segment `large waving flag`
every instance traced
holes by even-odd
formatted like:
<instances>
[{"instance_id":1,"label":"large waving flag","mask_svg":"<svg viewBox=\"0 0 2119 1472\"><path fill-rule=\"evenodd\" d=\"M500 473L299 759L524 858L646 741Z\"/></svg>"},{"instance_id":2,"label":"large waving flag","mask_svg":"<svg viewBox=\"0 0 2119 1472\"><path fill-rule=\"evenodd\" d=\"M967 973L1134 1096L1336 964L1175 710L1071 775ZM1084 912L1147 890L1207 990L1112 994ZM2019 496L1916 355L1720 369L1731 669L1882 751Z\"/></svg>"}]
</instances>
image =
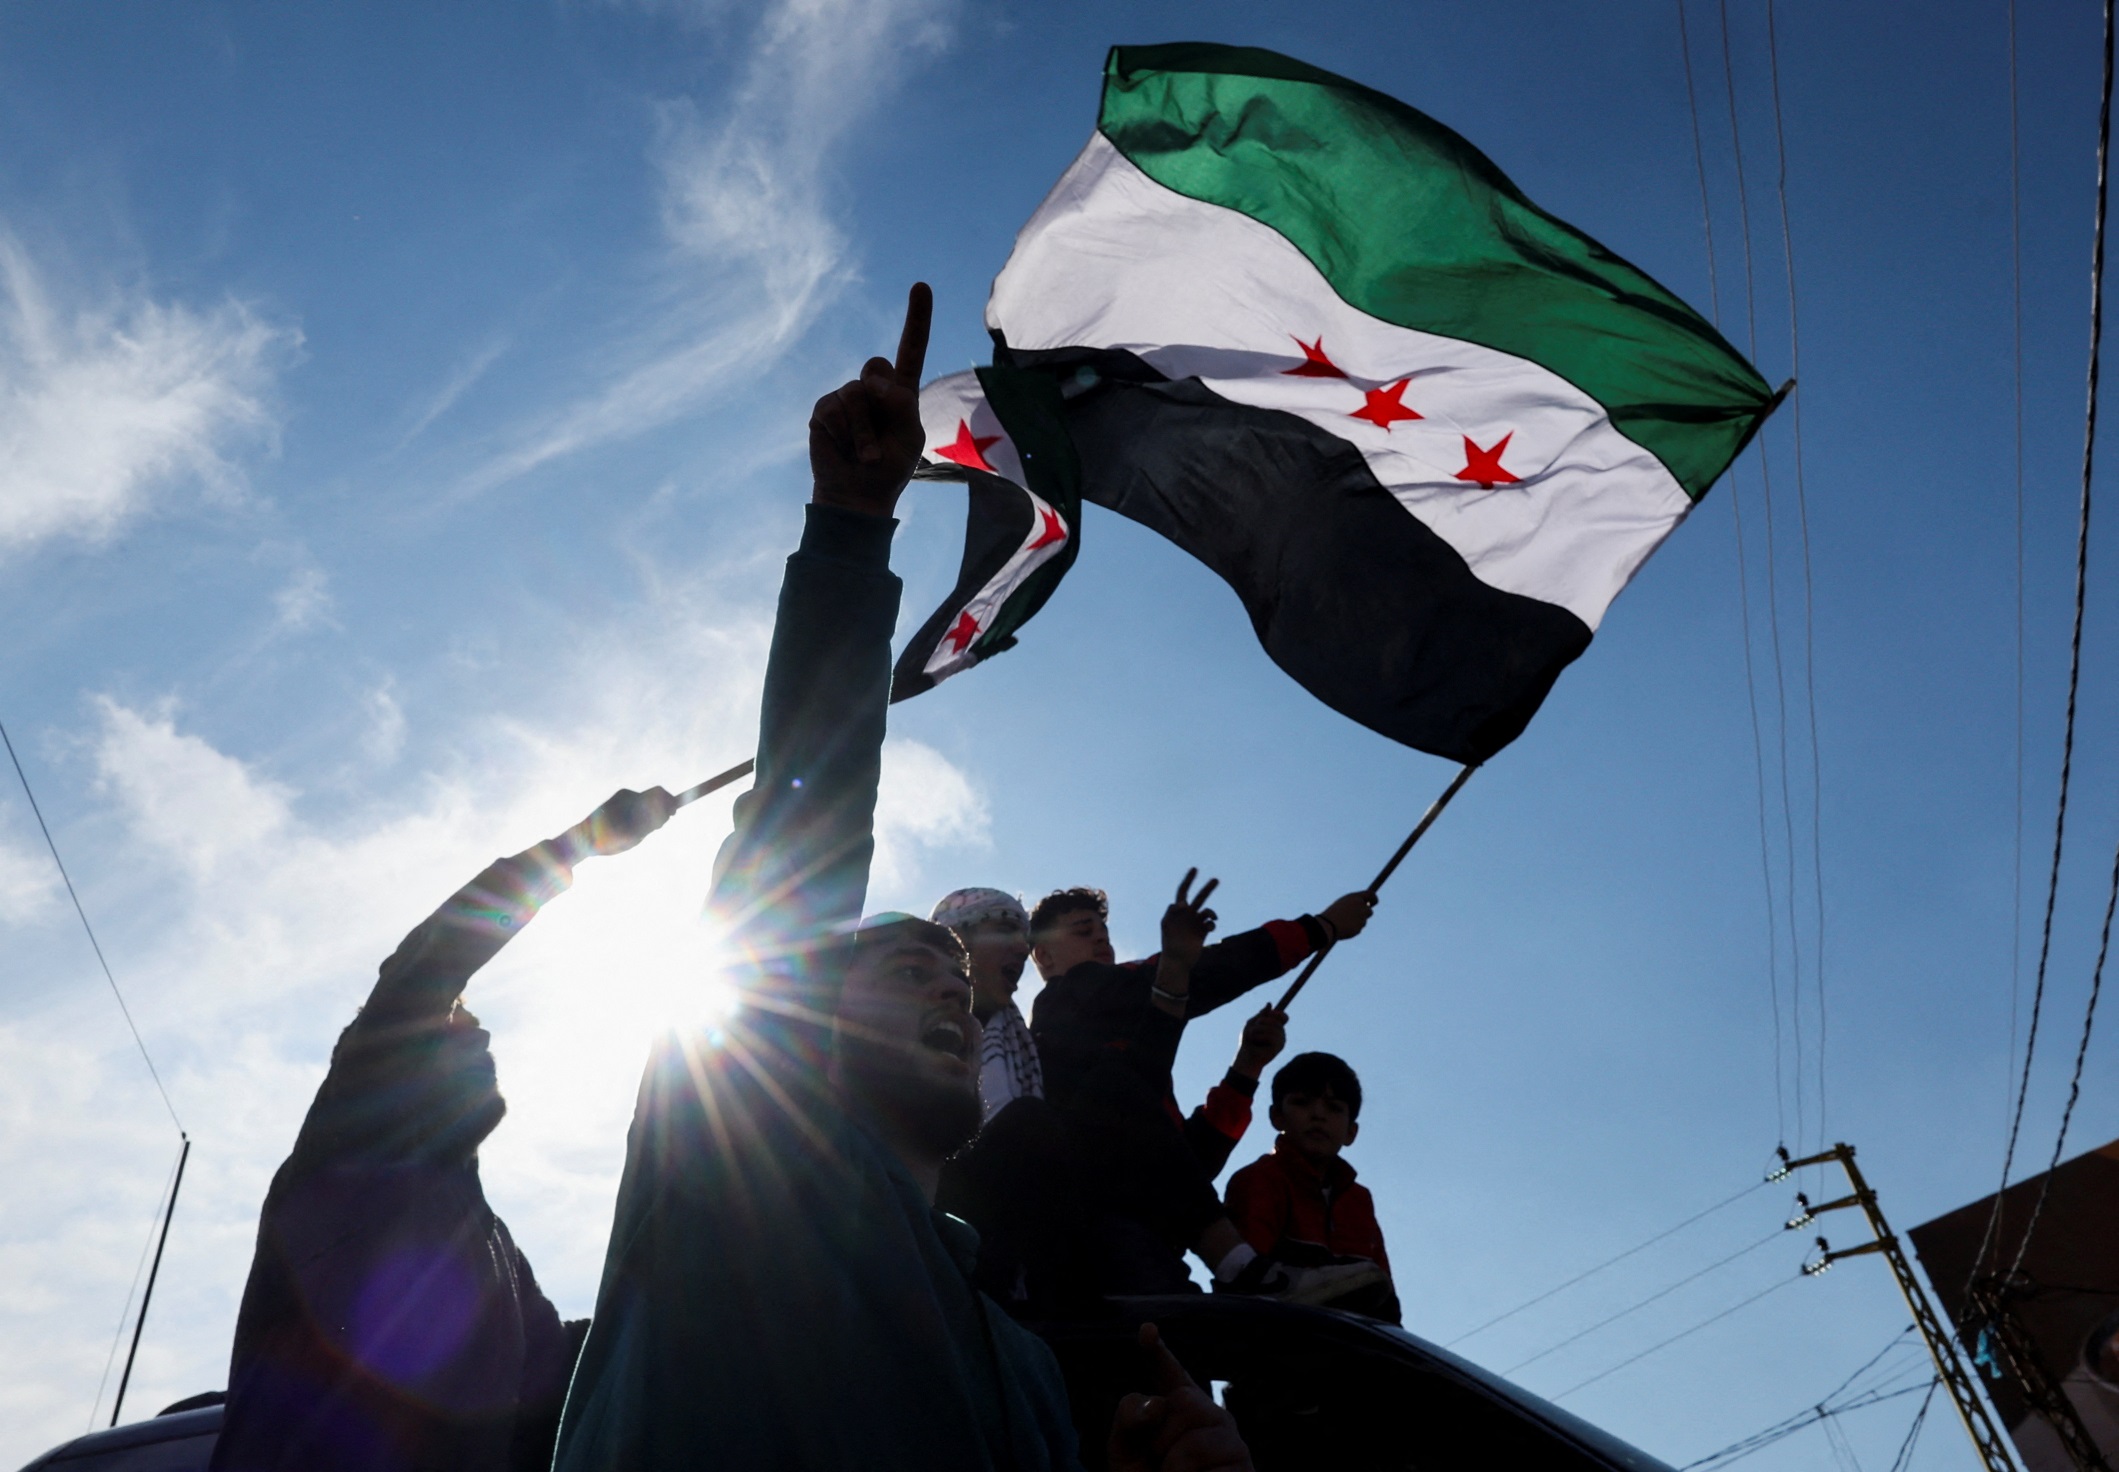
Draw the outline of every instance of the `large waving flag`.
<instances>
[{"instance_id":1,"label":"large waving flag","mask_svg":"<svg viewBox=\"0 0 2119 1472\"><path fill-rule=\"evenodd\" d=\"M1535 207L1465 139L1394 99L1269 51L1191 44L1113 50L1096 134L1021 232L988 302L996 366L936 382L923 392L930 474L969 478L973 501L963 578L899 663L901 696L1007 647L1073 560L1083 499L1155 528L1232 584L1271 658L1325 703L1389 737L1459 761L1481 762L1521 732L1563 668L1584 651L1610 602L1749 440L1778 400L1754 369L1697 312L1593 240Z\"/></svg>"}]
</instances>

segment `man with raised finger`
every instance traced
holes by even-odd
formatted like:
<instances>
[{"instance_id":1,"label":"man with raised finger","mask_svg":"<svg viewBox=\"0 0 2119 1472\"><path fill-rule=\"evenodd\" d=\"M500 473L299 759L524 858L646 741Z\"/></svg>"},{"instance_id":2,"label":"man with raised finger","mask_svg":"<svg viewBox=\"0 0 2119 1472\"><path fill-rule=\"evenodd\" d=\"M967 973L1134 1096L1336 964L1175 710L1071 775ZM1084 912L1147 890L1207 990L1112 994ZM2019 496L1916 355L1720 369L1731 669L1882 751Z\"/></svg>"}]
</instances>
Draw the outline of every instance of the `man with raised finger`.
<instances>
[{"instance_id":1,"label":"man with raised finger","mask_svg":"<svg viewBox=\"0 0 2119 1472\"><path fill-rule=\"evenodd\" d=\"M721 925L741 1008L711 1035L670 1038L651 1060L639 1099L593 1326L569 1394L554 1472L691 1472L695 1469L1069 1469L1078 1465L1069 1404L1052 1352L973 1287L974 1235L932 1207L942 1161L977 1130L979 1033L962 945L948 929L905 914L860 918L867 885L899 586L888 565L894 507L923 445L916 396L932 298L915 286L896 363L872 358L858 378L819 401L809 429L814 488L801 545L787 563L765 681L756 780L718 861L709 907Z\"/></svg>"}]
</instances>

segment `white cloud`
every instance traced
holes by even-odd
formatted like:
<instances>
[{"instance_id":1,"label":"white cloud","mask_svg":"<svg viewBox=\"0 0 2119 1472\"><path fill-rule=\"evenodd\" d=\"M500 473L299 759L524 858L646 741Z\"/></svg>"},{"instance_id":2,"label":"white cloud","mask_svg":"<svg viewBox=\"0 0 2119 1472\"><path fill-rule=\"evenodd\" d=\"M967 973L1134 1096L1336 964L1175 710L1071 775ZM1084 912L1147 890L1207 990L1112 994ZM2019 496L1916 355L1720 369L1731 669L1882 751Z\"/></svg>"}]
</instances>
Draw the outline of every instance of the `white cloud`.
<instances>
[{"instance_id":1,"label":"white cloud","mask_svg":"<svg viewBox=\"0 0 2119 1472\"><path fill-rule=\"evenodd\" d=\"M120 802L135 838L156 847L195 880L211 879L226 865L243 871L285 856L271 852L273 842L289 825L289 789L256 775L197 736L178 733L171 708L147 715L104 697L97 702L103 728L94 750L101 788Z\"/></svg>"},{"instance_id":2,"label":"white cloud","mask_svg":"<svg viewBox=\"0 0 2119 1472\"><path fill-rule=\"evenodd\" d=\"M386 681L369 692L365 699L367 724L361 739L362 750L370 760L382 765L387 765L396 761L402 751L407 729L406 719L390 682Z\"/></svg>"},{"instance_id":3,"label":"white cloud","mask_svg":"<svg viewBox=\"0 0 2119 1472\"><path fill-rule=\"evenodd\" d=\"M442 385L424 404L397 445L401 449L450 409L473 386L477 383L511 345L505 336L495 338L459 365Z\"/></svg>"},{"instance_id":4,"label":"white cloud","mask_svg":"<svg viewBox=\"0 0 2119 1472\"><path fill-rule=\"evenodd\" d=\"M41 846L17 845L0 835L0 926L24 926L41 921L57 909L60 882L49 855Z\"/></svg>"},{"instance_id":5,"label":"white cloud","mask_svg":"<svg viewBox=\"0 0 2119 1472\"><path fill-rule=\"evenodd\" d=\"M556 421L486 468L473 484L490 485L591 445L640 433L684 414L737 374L754 375L792 347L853 276L848 246L827 186L831 151L905 79L908 61L944 46L955 0L774 0L758 23L742 79L726 109L709 119L689 100L662 106L655 155L663 180L663 221L670 248L671 296L663 324L609 384L556 415Z\"/></svg>"},{"instance_id":6,"label":"white cloud","mask_svg":"<svg viewBox=\"0 0 2119 1472\"><path fill-rule=\"evenodd\" d=\"M180 707L98 699L81 740L106 807L59 837L86 877L106 950L179 1110L197 1142L127 1415L222 1383L229 1333L253 1243L257 1205L313 1091L332 1041L400 936L496 854L515 851L574 822L618 786L686 785L751 753L768 631L764 599L731 607L725 584L752 581L750 570L653 591L643 608L553 654L528 715L457 718L430 744L449 764L398 776L389 792L332 808L327 780L312 795L201 737ZM565 1313L591 1306L639 1072L649 1038L696 988L704 942L696 922L713 856L726 830L727 795L688 808L631 855L584 864L576 884L474 981L470 998L491 1030L511 1114L483 1155L486 1188ZM9 1243L9 1282L0 1285L0 1466L16 1465L81 1429L174 1141L107 992L82 983L0 1014L0 1239ZM875 905L922 907L938 887L924 866L985 840L987 804L963 773L926 745L895 739L886 747ZM368 719L386 730L403 719L387 683L366 697ZM56 927L46 970L64 979Z\"/></svg>"},{"instance_id":7,"label":"white cloud","mask_svg":"<svg viewBox=\"0 0 2119 1472\"><path fill-rule=\"evenodd\" d=\"M268 399L277 368L300 338L293 330L267 323L236 302L202 310L132 294L86 305L58 302L36 265L16 241L0 235L0 549L28 547L55 537L105 538L167 490L187 483L224 498L239 491L243 480L233 457L238 447L272 443L278 427Z\"/></svg>"},{"instance_id":8,"label":"white cloud","mask_svg":"<svg viewBox=\"0 0 2119 1472\"><path fill-rule=\"evenodd\" d=\"M886 742L877 809L878 840L871 887L880 895L903 890L918 876L920 851L944 847L985 848L989 842L990 812L984 799L963 771L934 749L911 739L896 738ZM926 914L927 905L915 900L892 908L909 908Z\"/></svg>"},{"instance_id":9,"label":"white cloud","mask_svg":"<svg viewBox=\"0 0 2119 1472\"><path fill-rule=\"evenodd\" d=\"M329 620L332 604L328 575L316 566L304 566L296 570L289 579L273 596L277 625L282 631L299 632Z\"/></svg>"}]
</instances>

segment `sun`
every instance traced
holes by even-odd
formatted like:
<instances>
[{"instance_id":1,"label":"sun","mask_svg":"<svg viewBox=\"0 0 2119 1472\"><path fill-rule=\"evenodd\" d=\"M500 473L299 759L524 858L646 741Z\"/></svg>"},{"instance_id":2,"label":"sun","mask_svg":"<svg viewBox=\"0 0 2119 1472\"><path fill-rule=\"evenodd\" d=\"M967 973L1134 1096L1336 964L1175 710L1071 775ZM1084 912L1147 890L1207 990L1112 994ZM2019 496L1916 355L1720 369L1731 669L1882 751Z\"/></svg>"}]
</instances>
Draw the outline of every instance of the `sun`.
<instances>
[{"instance_id":1,"label":"sun","mask_svg":"<svg viewBox=\"0 0 2119 1472\"><path fill-rule=\"evenodd\" d=\"M633 937L633 965L627 989L638 1008L638 1019L653 1035L673 1030L683 1035L715 1034L739 1008L738 993L729 980L719 927L697 913L675 917Z\"/></svg>"}]
</instances>

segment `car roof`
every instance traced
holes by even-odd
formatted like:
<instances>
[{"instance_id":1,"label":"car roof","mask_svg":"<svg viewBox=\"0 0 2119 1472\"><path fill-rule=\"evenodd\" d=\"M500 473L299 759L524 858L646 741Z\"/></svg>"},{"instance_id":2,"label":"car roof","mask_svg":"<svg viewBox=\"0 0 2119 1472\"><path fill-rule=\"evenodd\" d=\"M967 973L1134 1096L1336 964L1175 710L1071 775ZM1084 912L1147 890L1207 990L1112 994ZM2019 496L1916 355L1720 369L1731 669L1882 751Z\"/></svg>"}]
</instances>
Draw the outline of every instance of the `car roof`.
<instances>
[{"instance_id":1,"label":"car roof","mask_svg":"<svg viewBox=\"0 0 2119 1472\"><path fill-rule=\"evenodd\" d=\"M1133 1339L1139 1324L1150 1321L1197 1381L1227 1381L1224 1399L1262 1465L1343 1469L1411 1465L1439 1469L1484 1469L1505 1465L1519 1472L1670 1472L1669 1465L1561 1408L1405 1330L1354 1314L1251 1297L1192 1295L1114 1298L1111 1319L1034 1324L1059 1358L1076 1401L1078 1425L1107 1420L1119 1394L1140 1387L1141 1360Z\"/></svg>"},{"instance_id":2,"label":"car roof","mask_svg":"<svg viewBox=\"0 0 2119 1472\"><path fill-rule=\"evenodd\" d=\"M39 1472L48 1468L74 1472L90 1472L96 1461L110 1457L114 1466L172 1472L205 1465L214 1439L222 1427L224 1406L216 1405L175 1412L81 1436L49 1451L25 1466L21 1472ZM201 1440L196 1460L183 1457L180 1448L169 1446L170 1458L117 1455L195 1439Z\"/></svg>"}]
</instances>

